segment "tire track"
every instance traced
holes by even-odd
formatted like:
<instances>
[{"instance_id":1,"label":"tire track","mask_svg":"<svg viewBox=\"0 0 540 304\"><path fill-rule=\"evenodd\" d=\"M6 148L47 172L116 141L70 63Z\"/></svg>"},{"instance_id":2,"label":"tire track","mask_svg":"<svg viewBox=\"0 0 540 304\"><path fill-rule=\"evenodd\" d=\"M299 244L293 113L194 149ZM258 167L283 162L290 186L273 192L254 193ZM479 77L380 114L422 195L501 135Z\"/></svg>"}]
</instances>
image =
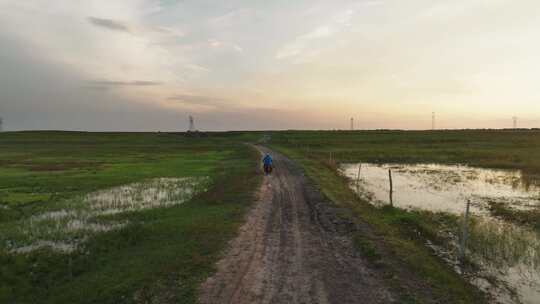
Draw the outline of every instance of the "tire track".
<instances>
[{"instance_id":1,"label":"tire track","mask_svg":"<svg viewBox=\"0 0 540 304\"><path fill-rule=\"evenodd\" d=\"M259 198L248 214L245 223L241 228L238 236L232 241L226 253L217 265L218 271L201 285L199 301L204 304L219 303L233 303L237 304L258 303L386 303L393 302L393 297L385 285L381 275L369 267L366 261L355 252L346 227L353 224L337 215L336 210L329 205L315 188L308 183L301 170L291 161L285 157L262 147L257 147L261 153L271 153L274 157L275 169L273 175L265 177L259 193Z\"/></svg>"}]
</instances>

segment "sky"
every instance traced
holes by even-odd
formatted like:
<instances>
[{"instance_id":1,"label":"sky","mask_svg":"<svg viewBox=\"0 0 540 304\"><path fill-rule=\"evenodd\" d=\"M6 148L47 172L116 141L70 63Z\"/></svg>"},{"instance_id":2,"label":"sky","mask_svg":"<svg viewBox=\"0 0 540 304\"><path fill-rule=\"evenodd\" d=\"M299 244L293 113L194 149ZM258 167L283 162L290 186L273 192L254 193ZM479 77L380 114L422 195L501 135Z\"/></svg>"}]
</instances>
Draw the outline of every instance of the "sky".
<instances>
[{"instance_id":1,"label":"sky","mask_svg":"<svg viewBox=\"0 0 540 304\"><path fill-rule=\"evenodd\" d=\"M540 127L540 86L538 82L540 67L540 0L478 0L287 0L98 0L0 0L0 112L6 130L170 131L187 130L189 114L194 116L196 127L202 130L347 129L353 116L356 129L430 129L432 112L436 113L436 128L507 128L512 126L512 117L517 115L519 127Z\"/></svg>"}]
</instances>

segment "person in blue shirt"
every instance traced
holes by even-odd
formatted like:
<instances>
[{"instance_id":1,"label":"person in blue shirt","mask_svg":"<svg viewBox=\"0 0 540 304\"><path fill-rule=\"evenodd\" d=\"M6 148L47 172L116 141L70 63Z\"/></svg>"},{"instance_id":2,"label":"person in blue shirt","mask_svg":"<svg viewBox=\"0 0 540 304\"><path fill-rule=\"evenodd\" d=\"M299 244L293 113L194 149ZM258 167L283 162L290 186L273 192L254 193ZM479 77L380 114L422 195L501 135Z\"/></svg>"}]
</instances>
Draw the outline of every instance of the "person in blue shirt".
<instances>
[{"instance_id":1,"label":"person in blue shirt","mask_svg":"<svg viewBox=\"0 0 540 304\"><path fill-rule=\"evenodd\" d=\"M263 164L265 175L267 175L271 173L273 168L272 167L273 162L272 157L268 154L266 154L263 159Z\"/></svg>"}]
</instances>

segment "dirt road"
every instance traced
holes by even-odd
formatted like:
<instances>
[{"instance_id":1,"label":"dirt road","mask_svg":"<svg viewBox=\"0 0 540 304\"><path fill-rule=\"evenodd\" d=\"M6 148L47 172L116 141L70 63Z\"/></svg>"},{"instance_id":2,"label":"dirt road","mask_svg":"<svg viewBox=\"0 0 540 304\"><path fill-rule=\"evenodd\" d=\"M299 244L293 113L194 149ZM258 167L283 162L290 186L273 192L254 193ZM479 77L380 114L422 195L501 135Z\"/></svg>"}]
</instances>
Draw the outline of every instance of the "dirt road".
<instances>
[{"instance_id":1,"label":"dirt road","mask_svg":"<svg viewBox=\"0 0 540 304\"><path fill-rule=\"evenodd\" d=\"M264 178L259 199L247 216L246 223L241 227L239 235L230 243L230 248L217 266L219 270L202 285L200 292L200 302L204 304L217 303L366 303L385 303L394 302L394 296L386 287L380 274L373 270L369 263L355 251L349 233L353 226L351 222L338 215L342 211L332 207L312 184L308 182L296 165L283 156L273 152L275 168L273 175ZM264 148L259 148L262 154L268 150Z\"/></svg>"}]
</instances>

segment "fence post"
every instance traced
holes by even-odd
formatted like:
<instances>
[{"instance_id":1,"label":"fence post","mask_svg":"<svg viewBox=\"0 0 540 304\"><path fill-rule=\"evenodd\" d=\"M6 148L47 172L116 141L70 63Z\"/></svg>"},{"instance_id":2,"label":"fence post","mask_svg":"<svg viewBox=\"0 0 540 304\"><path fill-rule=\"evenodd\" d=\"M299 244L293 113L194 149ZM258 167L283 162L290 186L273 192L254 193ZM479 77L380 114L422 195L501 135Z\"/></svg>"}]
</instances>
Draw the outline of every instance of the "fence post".
<instances>
[{"instance_id":1,"label":"fence post","mask_svg":"<svg viewBox=\"0 0 540 304\"><path fill-rule=\"evenodd\" d=\"M362 165L360 162L358 169L357 177L356 180L356 184L358 188L359 182L361 171Z\"/></svg>"},{"instance_id":2,"label":"fence post","mask_svg":"<svg viewBox=\"0 0 540 304\"><path fill-rule=\"evenodd\" d=\"M390 168L388 171L389 175L389 179L390 187L389 194L390 206L393 207L393 188L392 173Z\"/></svg>"},{"instance_id":3,"label":"fence post","mask_svg":"<svg viewBox=\"0 0 540 304\"><path fill-rule=\"evenodd\" d=\"M466 205L463 222L462 225L462 236L460 244L460 248L459 257L462 262L465 257L465 251L466 243L468 236L468 221L470 205L470 199L468 199Z\"/></svg>"}]
</instances>

